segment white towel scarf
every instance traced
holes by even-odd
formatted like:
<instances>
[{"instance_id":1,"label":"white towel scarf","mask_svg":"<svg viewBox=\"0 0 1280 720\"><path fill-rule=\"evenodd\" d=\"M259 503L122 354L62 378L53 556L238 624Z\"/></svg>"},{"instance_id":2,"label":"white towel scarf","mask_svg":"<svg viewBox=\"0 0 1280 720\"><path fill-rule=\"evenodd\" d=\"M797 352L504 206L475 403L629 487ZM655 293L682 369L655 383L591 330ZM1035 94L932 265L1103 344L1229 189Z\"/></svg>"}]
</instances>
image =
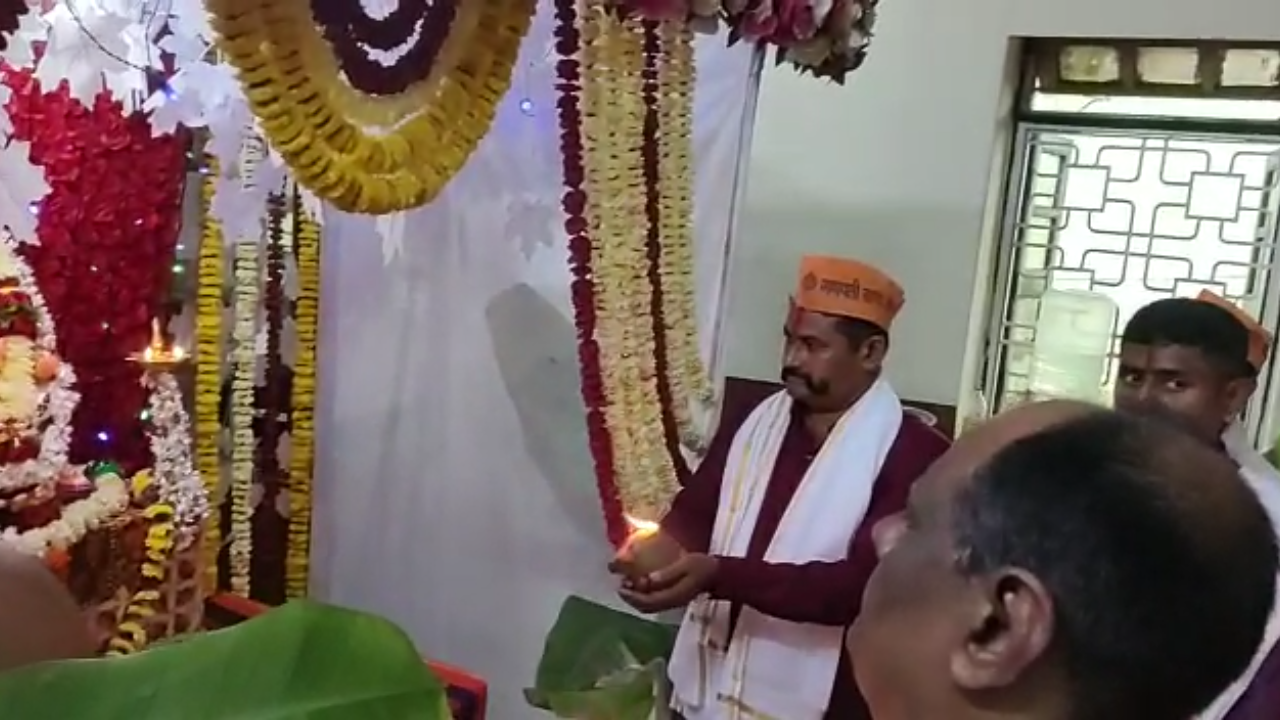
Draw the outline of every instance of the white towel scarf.
<instances>
[{"instance_id":1,"label":"white towel scarf","mask_svg":"<svg viewBox=\"0 0 1280 720\"><path fill-rule=\"evenodd\" d=\"M1236 423L1227 429L1222 438L1227 453L1239 466L1241 476L1258 497L1280 538L1280 475L1261 454L1251 446L1241 425ZM1204 711L1198 716L1197 720L1223 720L1250 686L1260 667L1280 638L1280 578L1277 584L1277 606L1274 606L1261 643L1249 668Z\"/></svg>"},{"instance_id":2,"label":"white towel scarf","mask_svg":"<svg viewBox=\"0 0 1280 720\"><path fill-rule=\"evenodd\" d=\"M743 606L731 640L728 636L730 603L701 596L689 606L676 641L670 667L674 708L689 720L821 720L828 706L843 645L844 628L788 622ZM838 421L800 484L764 557L766 562L795 563L846 559L849 545L866 514L876 478L898 434L903 418L901 402L884 379L878 381ZM781 391L760 404L737 431L727 457L710 550L711 554L744 558L792 411L792 400Z\"/></svg>"}]
</instances>

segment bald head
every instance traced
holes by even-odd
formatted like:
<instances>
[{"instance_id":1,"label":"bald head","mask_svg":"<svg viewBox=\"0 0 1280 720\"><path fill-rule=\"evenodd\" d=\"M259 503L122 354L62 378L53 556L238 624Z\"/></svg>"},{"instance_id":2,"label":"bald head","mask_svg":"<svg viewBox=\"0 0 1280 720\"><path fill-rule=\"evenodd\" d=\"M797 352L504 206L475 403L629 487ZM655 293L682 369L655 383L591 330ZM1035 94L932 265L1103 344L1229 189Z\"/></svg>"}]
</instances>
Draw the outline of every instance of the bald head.
<instances>
[{"instance_id":1,"label":"bald head","mask_svg":"<svg viewBox=\"0 0 1280 720\"><path fill-rule=\"evenodd\" d=\"M0 672L44 661L91 657L95 649L85 617L67 590L39 560L6 548L0 543Z\"/></svg>"}]
</instances>

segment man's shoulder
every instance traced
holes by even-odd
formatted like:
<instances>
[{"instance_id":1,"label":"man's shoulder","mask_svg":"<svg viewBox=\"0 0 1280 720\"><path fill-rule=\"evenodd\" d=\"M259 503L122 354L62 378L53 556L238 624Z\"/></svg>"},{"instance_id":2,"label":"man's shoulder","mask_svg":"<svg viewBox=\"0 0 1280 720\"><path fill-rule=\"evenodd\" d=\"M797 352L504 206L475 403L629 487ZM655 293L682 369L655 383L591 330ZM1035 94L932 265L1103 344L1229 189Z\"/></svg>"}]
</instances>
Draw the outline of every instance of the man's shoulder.
<instances>
[{"instance_id":1,"label":"man's shoulder","mask_svg":"<svg viewBox=\"0 0 1280 720\"><path fill-rule=\"evenodd\" d=\"M908 443L919 452L931 452L939 456L951 447L952 441L948 436L909 410L904 410L904 417L899 433L899 441Z\"/></svg>"},{"instance_id":2,"label":"man's shoulder","mask_svg":"<svg viewBox=\"0 0 1280 720\"><path fill-rule=\"evenodd\" d=\"M896 440L890 451L890 459L894 461L892 465L912 474L920 474L951 447L951 441L946 435L911 412L906 411Z\"/></svg>"}]
</instances>

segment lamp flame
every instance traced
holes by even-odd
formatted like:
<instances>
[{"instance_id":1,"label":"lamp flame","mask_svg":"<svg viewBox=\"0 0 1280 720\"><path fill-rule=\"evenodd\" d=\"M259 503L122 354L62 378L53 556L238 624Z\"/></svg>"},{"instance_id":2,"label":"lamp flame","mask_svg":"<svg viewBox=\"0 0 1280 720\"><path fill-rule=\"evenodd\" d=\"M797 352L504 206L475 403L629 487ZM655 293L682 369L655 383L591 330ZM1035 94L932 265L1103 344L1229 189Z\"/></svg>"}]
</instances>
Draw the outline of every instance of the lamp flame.
<instances>
[{"instance_id":1,"label":"lamp flame","mask_svg":"<svg viewBox=\"0 0 1280 720\"><path fill-rule=\"evenodd\" d=\"M646 537L657 533L660 529L660 524L653 521L643 519L624 513L624 518L631 530L632 537L637 538Z\"/></svg>"}]
</instances>

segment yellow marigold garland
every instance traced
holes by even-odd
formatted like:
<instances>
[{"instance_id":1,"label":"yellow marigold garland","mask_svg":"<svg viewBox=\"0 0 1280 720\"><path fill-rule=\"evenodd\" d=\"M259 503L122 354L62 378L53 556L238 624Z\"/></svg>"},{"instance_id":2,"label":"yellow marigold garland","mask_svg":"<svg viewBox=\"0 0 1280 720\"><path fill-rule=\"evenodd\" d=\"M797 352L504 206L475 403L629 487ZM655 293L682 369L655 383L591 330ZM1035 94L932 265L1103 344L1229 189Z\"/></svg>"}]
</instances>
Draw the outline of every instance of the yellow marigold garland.
<instances>
[{"instance_id":1,"label":"yellow marigold garland","mask_svg":"<svg viewBox=\"0 0 1280 720\"><path fill-rule=\"evenodd\" d=\"M230 498L230 513L229 583L232 592L247 598L250 592L250 569L252 553L252 508L250 498L254 477L254 461L255 439L252 423L254 414L255 324L259 303L260 255L258 242L250 241L235 245L234 266L235 280L233 342L233 374L231 391L230 416L232 443Z\"/></svg>"},{"instance_id":2,"label":"yellow marigold garland","mask_svg":"<svg viewBox=\"0 0 1280 720\"><path fill-rule=\"evenodd\" d=\"M451 32L440 60L453 60L452 65L443 67L431 102L393 128L364 128L353 119L336 64L312 20L308 0L209 0L207 6L225 58L237 69L251 107L273 147L279 151L301 184L343 210L368 213L385 213L419 206L433 199L463 165L490 127L496 108L507 89L520 46L536 11L536 0L491 0L461 3L476 13L473 33ZM405 108L392 108L393 117Z\"/></svg>"},{"instance_id":3,"label":"yellow marigold garland","mask_svg":"<svg viewBox=\"0 0 1280 720\"><path fill-rule=\"evenodd\" d=\"M293 219L297 226L297 272L298 286L294 318L298 343L294 367L290 440L288 545L286 555L286 595L290 598L304 597L308 592L312 505L312 488L316 387L316 357L319 320L320 252L321 228L307 213L295 196Z\"/></svg>"},{"instance_id":4,"label":"yellow marigold garland","mask_svg":"<svg viewBox=\"0 0 1280 720\"><path fill-rule=\"evenodd\" d=\"M203 480L209 498L210 512L203 534L203 559L206 575L206 590L213 593L218 587L218 557L221 545L220 508L221 469L220 440L222 429L219 415L224 354L222 322L225 262L221 229L211 210L218 168L214 163L203 178L202 187L201 241L199 247L195 328L196 351L195 362L195 449L197 469Z\"/></svg>"},{"instance_id":5,"label":"yellow marigold garland","mask_svg":"<svg viewBox=\"0 0 1280 720\"><path fill-rule=\"evenodd\" d=\"M146 626L148 621L157 614L156 606L164 600L160 589L167 578L174 552L176 531L174 507L162 502L154 502L143 511L143 518L147 525L145 540L145 554L141 568L142 580L138 590L133 593L115 636L108 642L108 655L126 655L135 653L145 648L150 640ZM131 493L134 498L142 497L150 491L155 481L150 470L141 470L131 480Z\"/></svg>"},{"instance_id":6,"label":"yellow marigold garland","mask_svg":"<svg viewBox=\"0 0 1280 720\"><path fill-rule=\"evenodd\" d=\"M586 196L588 200L585 214L592 228L594 285L596 294L597 340L601 348L601 371L607 403L605 413L613 440L616 482L624 510L634 516L653 520L663 515L677 488L677 475L664 438L657 387L653 325L635 320L651 315L653 292L648 276L645 216L646 191L641 146L643 135L644 32L639 18L618 19L607 0L587 0L582 17L582 118Z\"/></svg>"},{"instance_id":7,"label":"yellow marigold garland","mask_svg":"<svg viewBox=\"0 0 1280 720\"><path fill-rule=\"evenodd\" d=\"M704 429L700 427L692 410L695 403L707 406L714 401L714 391L700 354L694 272L694 234L693 211L694 177L692 154L695 71L694 33L687 23L665 21L658 24L661 52L658 64L659 160L659 207L661 247L660 268L665 340L674 413L680 429L683 445L701 451L705 445Z\"/></svg>"}]
</instances>

